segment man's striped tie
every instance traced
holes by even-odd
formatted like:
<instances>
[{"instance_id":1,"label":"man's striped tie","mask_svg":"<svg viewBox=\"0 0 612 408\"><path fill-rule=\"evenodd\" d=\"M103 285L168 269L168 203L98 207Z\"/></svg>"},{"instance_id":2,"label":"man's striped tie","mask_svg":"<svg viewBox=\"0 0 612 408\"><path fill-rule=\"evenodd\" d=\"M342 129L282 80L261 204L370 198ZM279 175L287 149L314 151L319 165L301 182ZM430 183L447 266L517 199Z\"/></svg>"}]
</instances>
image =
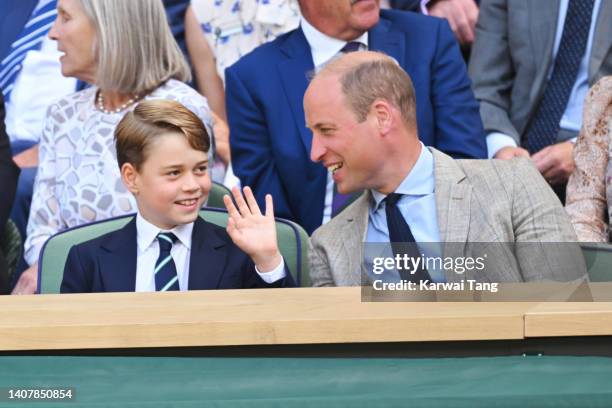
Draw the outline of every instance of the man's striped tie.
<instances>
[{"instance_id":1,"label":"man's striped tie","mask_svg":"<svg viewBox=\"0 0 612 408\"><path fill-rule=\"evenodd\" d=\"M8 55L0 63L0 86L6 103L10 100L10 95L16 80L21 70L23 61L28 51L39 49L44 38L50 29L57 15L56 6L57 0L40 0L16 41L12 45Z\"/></svg>"},{"instance_id":2,"label":"man's striped tie","mask_svg":"<svg viewBox=\"0 0 612 408\"><path fill-rule=\"evenodd\" d=\"M171 254L171 248L178 238L173 233L167 232L160 232L157 237L160 249L159 256L157 260L154 272L155 277L156 291L179 291L179 286L178 277L175 264Z\"/></svg>"}]
</instances>

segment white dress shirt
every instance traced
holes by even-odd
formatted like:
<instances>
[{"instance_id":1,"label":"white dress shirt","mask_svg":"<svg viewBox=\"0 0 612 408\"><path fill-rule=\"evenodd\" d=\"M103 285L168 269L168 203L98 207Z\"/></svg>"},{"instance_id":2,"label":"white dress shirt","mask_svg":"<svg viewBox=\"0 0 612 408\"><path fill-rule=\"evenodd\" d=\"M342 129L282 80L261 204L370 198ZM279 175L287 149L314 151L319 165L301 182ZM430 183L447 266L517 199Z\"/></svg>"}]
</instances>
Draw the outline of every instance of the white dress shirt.
<instances>
[{"instance_id":1,"label":"white dress shirt","mask_svg":"<svg viewBox=\"0 0 612 408\"><path fill-rule=\"evenodd\" d=\"M137 241L137 264L135 292L152 292L156 291L154 270L159 254L159 244L156 236L161 232L171 232L179 239L173 245L171 249L171 255L175 264L179 283L179 287L181 291L187 291L189 282L190 259L192 239L192 235L194 223L185 224L177 226L169 231L164 231L147 221L138 213L136 217ZM285 277L286 275L283 258L280 263L273 271L265 273L261 273L255 268L260 277L267 283L272 283Z\"/></svg>"},{"instance_id":2,"label":"white dress shirt","mask_svg":"<svg viewBox=\"0 0 612 408\"><path fill-rule=\"evenodd\" d=\"M10 99L6 105L5 125L7 133L11 142L18 141L27 141L38 142L42 133L48 106L60 98L75 91L77 82L76 78L67 78L61 75L61 65L59 59L62 54L57 49L57 42L46 38L42 42L40 50L30 50L23 61L21 70L14 84Z\"/></svg>"},{"instance_id":3,"label":"white dress shirt","mask_svg":"<svg viewBox=\"0 0 612 408\"><path fill-rule=\"evenodd\" d=\"M347 42L329 36L319 31L304 18L301 18L301 27L311 50L315 71L317 72L334 57L338 55ZM332 212L333 190L334 182L330 171L328 173L326 187L325 200L322 224L328 222L331 218ZM368 33L366 32L351 42L358 42L362 44L359 50L366 50L368 47Z\"/></svg>"}]
</instances>

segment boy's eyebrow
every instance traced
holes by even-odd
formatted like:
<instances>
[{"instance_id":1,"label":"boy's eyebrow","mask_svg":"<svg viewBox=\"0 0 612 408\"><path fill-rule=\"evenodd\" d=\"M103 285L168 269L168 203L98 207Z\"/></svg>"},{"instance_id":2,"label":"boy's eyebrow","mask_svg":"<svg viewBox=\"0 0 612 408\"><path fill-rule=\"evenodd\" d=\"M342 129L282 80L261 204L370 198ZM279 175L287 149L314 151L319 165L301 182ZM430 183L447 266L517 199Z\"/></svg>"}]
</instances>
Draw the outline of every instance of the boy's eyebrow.
<instances>
[{"instance_id":1,"label":"boy's eyebrow","mask_svg":"<svg viewBox=\"0 0 612 408\"><path fill-rule=\"evenodd\" d=\"M173 164L161 167L165 170L167 169L171 169L180 168L184 167L184 164L180 163L182 164ZM210 161L207 159L196 163L196 165L199 165L206 164Z\"/></svg>"}]
</instances>

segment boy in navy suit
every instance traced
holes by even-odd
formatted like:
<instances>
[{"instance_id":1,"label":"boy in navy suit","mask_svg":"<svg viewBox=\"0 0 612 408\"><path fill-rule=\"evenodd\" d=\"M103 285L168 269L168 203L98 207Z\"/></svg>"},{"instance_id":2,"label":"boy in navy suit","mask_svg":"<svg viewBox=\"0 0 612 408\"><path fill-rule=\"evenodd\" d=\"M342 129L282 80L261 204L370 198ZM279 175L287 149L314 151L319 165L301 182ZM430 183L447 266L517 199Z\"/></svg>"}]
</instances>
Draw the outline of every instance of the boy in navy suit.
<instances>
[{"instance_id":1,"label":"boy in navy suit","mask_svg":"<svg viewBox=\"0 0 612 408\"><path fill-rule=\"evenodd\" d=\"M211 188L210 178L207 172L209 139L204 126L197 116L177 102L165 100L142 101L133 111L126 114L115 130L117 157L122 180L137 201L138 213L126 226L118 230L72 247L69 253L60 292L118 292L249 288L295 286L277 247L276 231L271 196L266 197L266 212L262 214L250 189L244 187L244 198L237 187L233 191L235 206L229 196L224 197L229 216L227 231L200 218L198 214Z\"/></svg>"}]
</instances>

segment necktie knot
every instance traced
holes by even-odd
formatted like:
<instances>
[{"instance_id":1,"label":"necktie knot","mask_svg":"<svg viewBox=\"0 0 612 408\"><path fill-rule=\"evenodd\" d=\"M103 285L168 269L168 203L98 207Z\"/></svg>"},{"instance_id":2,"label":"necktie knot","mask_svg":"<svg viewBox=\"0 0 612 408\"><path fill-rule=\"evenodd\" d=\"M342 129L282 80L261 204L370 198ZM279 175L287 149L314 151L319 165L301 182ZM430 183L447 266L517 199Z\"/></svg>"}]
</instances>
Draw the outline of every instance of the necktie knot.
<instances>
[{"instance_id":1,"label":"necktie knot","mask_svg":"<svg viewBox=\"0 0 612 408\"><path fill-rule=\"evenodd\" d=\"M359 51L361 44L360 42L352 41L345 44L345 45L341 50L341 52L345 53L349 53L357 51Z\"/></svg>"},{"instance_id":2,"label":"necktie knot","mask_svg":"<svg viewBox=\"0 0 612 408\"><path fill-rule=\"evenodd\" d=\"M177 240L178 239L175 234L174 234L170 232L160 232L157 236L157 237L159 244L160 249L160 253L164 253L167 252L169 253L173 245Z\"/></svg>"},{"instance_id":3,"label":"necktie knot","mask_svg":"<svg viewBox=\"0 0 612 408\"><path fill-rule=\"evenodd\" d=\"M385 201L387 206L396 206L397 202L404 196L402 194L394 193L390 193L385 199Z\"/></svg>"}]
</instances>

